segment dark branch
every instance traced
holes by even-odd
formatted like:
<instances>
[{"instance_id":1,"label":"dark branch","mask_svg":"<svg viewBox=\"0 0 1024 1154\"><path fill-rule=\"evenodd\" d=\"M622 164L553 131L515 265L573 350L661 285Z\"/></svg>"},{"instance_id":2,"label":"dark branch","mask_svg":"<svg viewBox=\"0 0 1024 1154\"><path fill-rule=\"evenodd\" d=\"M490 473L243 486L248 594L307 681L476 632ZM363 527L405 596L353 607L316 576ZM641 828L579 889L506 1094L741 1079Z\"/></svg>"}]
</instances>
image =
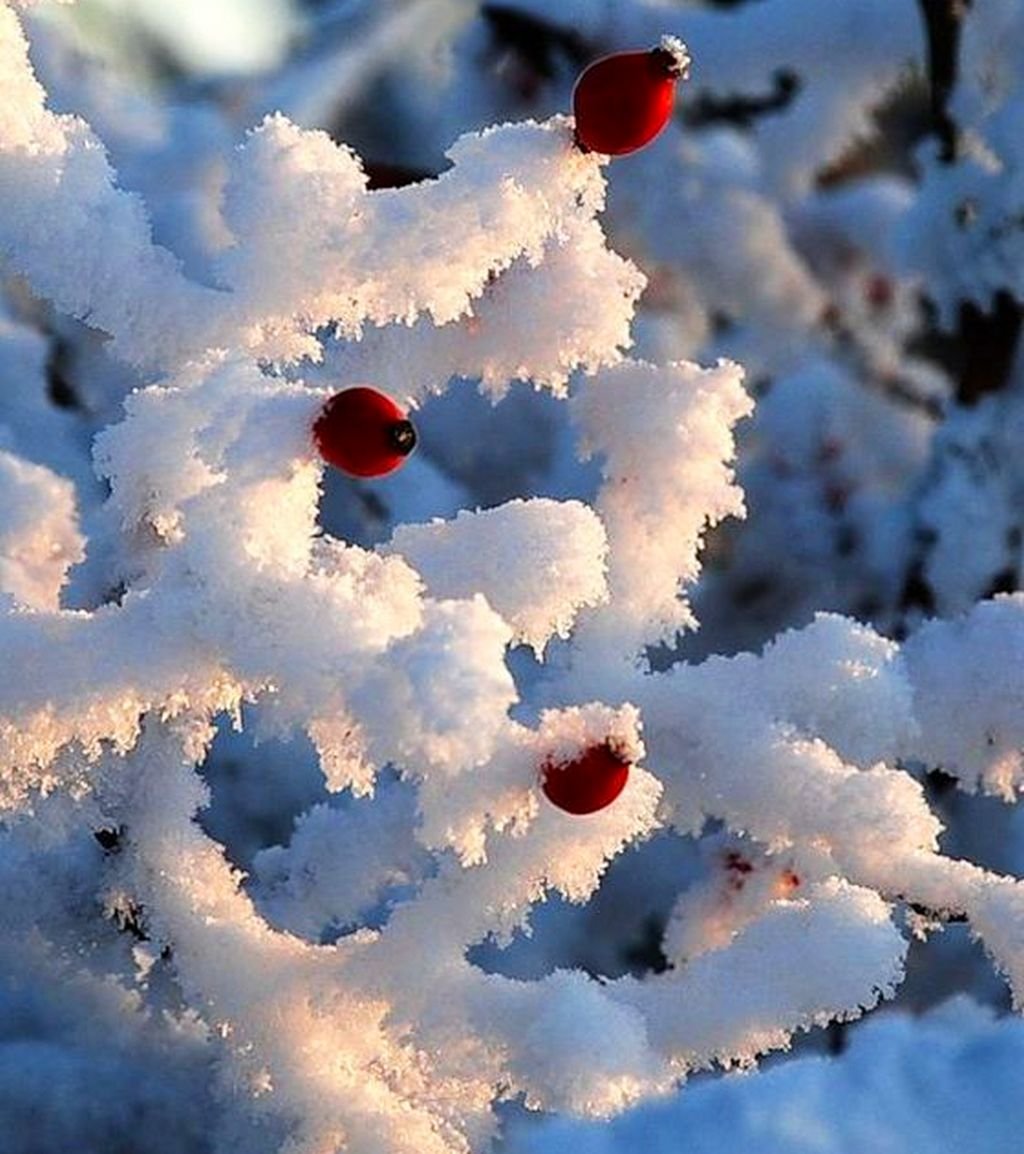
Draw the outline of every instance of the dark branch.
<instances>
[{"instance_id":1,"label":"dark branch","mask_svg":"<svg viewBox=\"0 0 1024 1154\"><path fill-rule=\"evenodd\" d=\"M561 26L545 19L503 4L486 2L479 10L497 43L518 53L539 76L550 80L555 74L555 61L560 54L577 66L587 63L595 54L595 48L574 29Z\"/></svg>"},{"instance_id":2,"label":"dark branch","mask_svg":"<svg viewBox=\"0 0 1024 1154\"><path fill-rule=\"evenodd\" d=\"M1002 390L1007 383L1019 341L1022 319L1020 304L1004 289L994 295L991 312L984 312L970 301L960 307L960 337L962 360L957 373L957 401L964 406L974 405L984 396ZM946 163L956 162L958 151L958 129L949 112L949 101L956 83L962 24L972 0L918 0L925 26L928 50L928 72L933 130L940 143L940 157ZM970 222L966 217L957 223L966 228Z\"/></svg>"},{"instance_id":3,"label":"dark branch","mask_svg":"<svg viewBox=\"0 0 1024 1154\"><path fill-rule=\"evenodd\" d=\"M48 397L53 404L62 409L82 409L81 402L71 382L71 370L72 352L70 344L62 336L54 335L51 339L45 367Z\"/></svg>"},{"instance_id":4,"label":"dark branch","mask_svg":"<svg viewBox=\"0 0 1024 1154\"><path fill-rule=\"evenodd\" d=\"M930 920L951 924L967 923L967 915L961 911L943 910L936 910L915 902L911 902L906 904L913 912Z\"/></svg>"},{"instance_id":5,"label":"dark branch","mask_svg":"<svg viewBox=\"0 0 1024 1154\"><path fill-rule=\"evenodd\" d=\"M801 85L799 77L791 71L781 68L772 75L772 92L756 95L732 94L721 96L705 93L689 100L684 110L684 120L692 127L701 127L716 123L728 123L745 128L760 116L780 112L788 107L799 92Z\"/></svg>"},{"instance_id":6,"label":"dark branch","mask_svg":"<svg viewBox=\"0 0 1024 1154\"><path fill-rule=\"evenodd\" d=\"M952 163L957 157L958 133L948 109L949 100L956 82L961 25L970 0L918 0L925 24L927 42L931 113L933 130L940 141L941 157L946 163Z\"/></svg>"},{"instance_id":7,"label":"dark branch","mask_svg":"<svg viewBox=\"0 0 1024 1154\"><path fill-rule=\"evenodd\" d=\"M960 330L963 352L963 362L957 375L957 401L966 406L974 405L985 395L1002 390L1008 381L1017 349L1022 323L1022 311L1019 303L1007 290L1001 290L994 295L992 312L986 314L971 302L962 303L959 312Z\"/></svg>"}]
</instances>

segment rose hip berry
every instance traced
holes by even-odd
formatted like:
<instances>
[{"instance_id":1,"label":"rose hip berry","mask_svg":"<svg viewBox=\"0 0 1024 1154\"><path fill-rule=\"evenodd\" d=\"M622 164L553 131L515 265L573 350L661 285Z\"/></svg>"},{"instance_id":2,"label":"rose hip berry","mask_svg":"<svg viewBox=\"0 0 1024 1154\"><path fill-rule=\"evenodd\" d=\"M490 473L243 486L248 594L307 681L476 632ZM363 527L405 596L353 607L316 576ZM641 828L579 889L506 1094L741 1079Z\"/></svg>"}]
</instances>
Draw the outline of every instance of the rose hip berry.
<instances>
[{"instance_id":1,"label":"rose hip berry","mask_svg":"<svg viewBox=\"0 0 1024 1154\"><path fill-rule=\"evenodd\" d=\"M541 768L541 787L548 800L557 807L571 814L584 815L596 812L610 805L624 789L629 776L630 764L606 742L588 748L569 761L556 762L549 758Z\"/></svg>"},{"instance_id":2,"label":"rose hip berry","mask_svg":"<svg viewBox=\"0 0 1024 1154\"><path fill-rule=\"evenodd\" d=\"M336 393L325 402L313 426L313 438L320 456L327 462L351 475L359 477L378 477L388 474L401 466L418 441L415 430L405 413L390 397L368 386L355 386Z\"/></svg>"},{"instance_id":3,"label":"rose hip berry","mask_svg":"<svg viewBox=\"0 0 1024 1154\"><path fill-rule=\"evenodd\" d=\"M660 133L672 114L677 79L686 75L690 58L681 42L671 37L664 37L659 46L647 51L621 52L601 58L587 67L579 77L573 92L573 106L577 144L587 150L609 155L624 155L640 149Z\"/></svg>"}]
</instances>

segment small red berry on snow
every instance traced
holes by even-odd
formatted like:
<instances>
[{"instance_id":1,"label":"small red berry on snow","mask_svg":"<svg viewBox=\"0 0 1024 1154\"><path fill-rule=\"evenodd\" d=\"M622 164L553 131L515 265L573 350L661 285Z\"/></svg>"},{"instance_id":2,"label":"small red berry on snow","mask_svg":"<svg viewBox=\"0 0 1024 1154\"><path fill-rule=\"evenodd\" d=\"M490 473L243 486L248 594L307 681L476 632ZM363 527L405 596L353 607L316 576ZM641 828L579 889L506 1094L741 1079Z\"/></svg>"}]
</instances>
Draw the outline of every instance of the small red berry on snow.
<instances>
[{"instance_id":1,"label":"small red berry on snow","mask_svg":"<svg viewBox=\"0 0 1024 1154\"><path fill-rule=\"evenodd\" d=\"M589 747L571 760L556 763L551 759L546 760L541 770L541 786L544 793L555 806L576 816L593 813L610 805L621 793L628 779L631 764L606 743Z\"/></svg>"},{"instance_id":2,"label":"small red berry on snow","mask_svg":"<svg viewBox=\"0 0 1024 1154\"><path fill-rule=\"evenodd\" d=\"M325 461L354 476L375 477L390 473L401 465L415 446L417 438L414 428L403 410L388 396L370 387L356 386L335 394L325 402L313 426L313 436L318 452Z\"/></svg>"},{"instance_id":3,"label":"small red berry on snow","mask_svg":"<svg viewBox=\"0 0 1024 1154\"><path fill-rule=\"evenodd\" d=\"M576 140L584 149L608 155L622 155L635 151L650 142L664 128L672 113L677 79L687 76L690 59L685 45L676 38L665 35L658 46L648 51L621 52L601 58L587 67L578 79L573 92Z\"/></svg>"}]
</instances>

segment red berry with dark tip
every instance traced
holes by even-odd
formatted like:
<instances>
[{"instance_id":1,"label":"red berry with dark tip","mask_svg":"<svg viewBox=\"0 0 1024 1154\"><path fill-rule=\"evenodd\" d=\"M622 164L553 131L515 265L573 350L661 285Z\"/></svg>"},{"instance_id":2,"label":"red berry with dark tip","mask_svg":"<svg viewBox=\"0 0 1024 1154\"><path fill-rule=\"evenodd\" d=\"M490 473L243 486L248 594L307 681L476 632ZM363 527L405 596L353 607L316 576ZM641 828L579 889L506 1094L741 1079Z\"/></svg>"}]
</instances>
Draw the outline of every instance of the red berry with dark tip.
<instances>
[{"instance_id":1,"label":"red berry with dark tip","mask_svg":"<svg viewBox=\"0 0 1024 1154\"><path fill-rule=\"evenodd\" d=\"M544 793L555 806L571 814L584 815L596 812L610 805L621 793L628 780L630 764L607 743L589 747L571 760L559 762L548 759L541 768L541 786Z\"/></svg>"},{"instance_id":2,"label":"red berry with dark tip","mask_svg":"<svg viewBox=\"0 0 1024 1154\"><path fill-rule=\"evenodd\" d=\"M313 426L313 438L319 454L324 460L351 475L361 477L376 477L386 475L401 466L416 444L416 433L405 413L390 397L370 387L356 386L335 394L325 402Z\"/></svg>"},{"instance_id":3,"label":"red berry with dark tip","mask_svg":"<svg viewBox=\"0 0 1024 1154\"><path fill-rule=\"evenodd\" d=\"M663 45L648 51L623 52L603 57L587 67L578 79L573 92L576 140L584 149L608 155L624 155L640 149L658 135L671 117L677 80L686 70L688 59L681 43L667 38Z\"/></svg>"}]
</instances>

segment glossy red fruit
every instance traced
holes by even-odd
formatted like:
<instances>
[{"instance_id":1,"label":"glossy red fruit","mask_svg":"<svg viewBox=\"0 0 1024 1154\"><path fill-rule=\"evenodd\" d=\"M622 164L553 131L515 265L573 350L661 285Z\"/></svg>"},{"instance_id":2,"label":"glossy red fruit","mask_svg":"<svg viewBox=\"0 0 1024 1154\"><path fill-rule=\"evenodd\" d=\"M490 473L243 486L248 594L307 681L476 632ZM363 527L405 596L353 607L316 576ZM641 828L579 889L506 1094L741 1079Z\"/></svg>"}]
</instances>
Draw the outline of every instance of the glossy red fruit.
<instances>
[{"instance_id":1,"label":"glossy red fruit","mask_svg":"<svg viewBox=\"0 0 1024 1154\"><path fill-rule=\"evenodd\" d=\"M608 155L624 155L642 148L661 132L672 114L677 79L686 73L688 58L681 43L666 37L661 45L648 51L623 52L603 57L587 67L578 79L573 92L573 106L577 143L588 150Z\"/></svg>"},{"instance_id":2,"label":"glossy red fruit","mask_svg":"<svg viewBox=\"0 0 1024 1154\"><path fill-rule=\"evenodd\" d=\"M403 410L387 395L367 386L357 386L338 392L326 401L313 427L313 438L318 451L324 460L351 475L361 477L378 477L392 472L402 464L415 446L417 438L414 428Z\"/></svg>"},{"instance_id":3,"label":"glossy red fruit","mask_svg":"<svg viewBox=\"0 0 1024 1154\"><path fill-rule=\"evenodd\" d=\"M582 815L596 812L610 805L624 789L629 776L630 764L606 742L586 749L571 761L555 762L549 758L541 768L541 786L544 793L555 806L571 814Z\"/></svg>"}]
</instances>

